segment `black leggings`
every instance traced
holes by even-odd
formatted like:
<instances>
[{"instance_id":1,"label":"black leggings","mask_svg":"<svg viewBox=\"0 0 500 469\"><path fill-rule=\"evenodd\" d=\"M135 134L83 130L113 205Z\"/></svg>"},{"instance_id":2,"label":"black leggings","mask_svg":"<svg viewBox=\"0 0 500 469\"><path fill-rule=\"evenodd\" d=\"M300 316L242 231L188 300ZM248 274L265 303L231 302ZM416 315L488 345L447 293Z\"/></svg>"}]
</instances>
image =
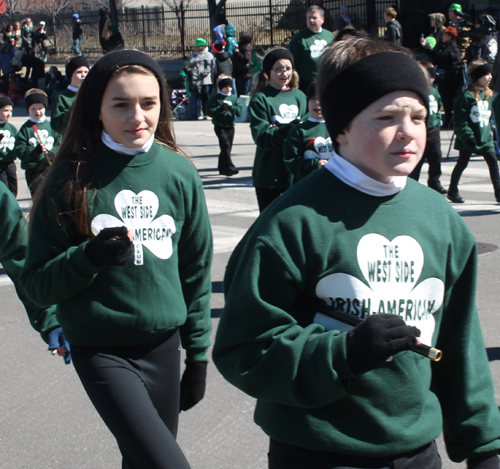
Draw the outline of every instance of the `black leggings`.
<instances>
[{"instance_id":1,"label":"black leggings","mask_svg":"<svg viewBox=\"0 0 500 469\"><path fill-rule=\"evenodd\" d=\"M436 443L433 441L427 445L405 454L384 458L370 458L359 456L343 455L325 451L315 451L283 443L271 438L268 456L269 464L269 469L392 469L442 469L441 459L438 453Z\"/></svg>"},{"instance_id":2,"label":"black leggings","mask_svg":"<svg viewBox=\"0 0 500 469\"><path fill-rule=\"evenodd\" d=\"M468 165L472 152L459 151L459 156L456 164L452 172L449 189L452 192L458 192L458 185L461 175ZM488 166L490 175L496 198L500 199L500 177L498 161L494 152L487 152L482 155L484 158Z\"/></svg>"},{"instance_id":3,"label":"black leggings","mask_svg":"<svg viewBox=\"0 0 500 469\"><path fill-rule=\"evenodd\" d=\"M178 331L164 340L149 345L116 348L112 347L83 347L71 345L71 352L76 371L88 395L97 411L116 439L123 457L122 468L131 469L190 469L189 464L176 441L179 410L180 366L180 343Z\"/></svg>"},{"instance_id":4,"label":"black leggings","mask_svg":"<svg viewBox=\"0 0 500 469\"><path fill-rule=\"evenodd\" d=\"M260 213L276 199L286 191L286 189L262 188L256 187L255 189Z\"/></svg>"}]
</instances>

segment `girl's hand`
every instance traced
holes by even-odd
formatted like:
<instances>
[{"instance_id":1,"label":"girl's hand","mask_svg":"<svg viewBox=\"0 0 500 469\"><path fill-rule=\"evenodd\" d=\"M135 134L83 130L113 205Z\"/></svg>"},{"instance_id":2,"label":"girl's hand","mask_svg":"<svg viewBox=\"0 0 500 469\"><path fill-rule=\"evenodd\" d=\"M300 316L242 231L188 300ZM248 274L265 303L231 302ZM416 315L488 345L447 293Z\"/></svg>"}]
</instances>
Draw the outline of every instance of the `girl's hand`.
<instances>
[{"instance_id":1,"label":"girl's hand","mask_svg":"<svg viewBox=\"0 0 500 469\"><path fill-rule=\"evenodd\" d=\"M65 338L61 327L57 327L50 332L48 338L48 350L52 351L52 355L58 355L63 357L66 365L71 363L70 345Z\"/></svg>"},{"instance_id":2,"label":"girl's hand","mask_svg":"<svg viewBox=\"0 0 500 469\"><path fill-rule=\"evenodd\" d=\"M318 169L327 164L328 160L320 160L318 163L317 168L318 166Z\"/></svg>"},{"instance_id":3,"label":"girl's hand","mask_svg":"<svg viewBox=\"0 0 500 469\"><path fill-rule=\"evenodd\" d=\"M99 268L106 265L113 266L125 266L133 252L133 234L132 230L127 230L127 227L121 226L122 227L105 228L93 239L86 244L85 251L90 261Z\"/></svg>"}]
</instances>

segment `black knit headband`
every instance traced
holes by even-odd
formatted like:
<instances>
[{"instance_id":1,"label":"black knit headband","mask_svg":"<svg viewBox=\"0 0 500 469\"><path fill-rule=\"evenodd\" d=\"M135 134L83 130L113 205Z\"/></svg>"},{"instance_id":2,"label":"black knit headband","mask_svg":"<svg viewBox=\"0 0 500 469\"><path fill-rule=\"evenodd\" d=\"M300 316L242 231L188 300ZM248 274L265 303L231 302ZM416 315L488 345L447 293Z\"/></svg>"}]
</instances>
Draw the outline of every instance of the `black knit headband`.
<instances>
[{"instance_id":1,"label":"black knit headband","mask_svg":"<svg viewBox=\"0 0 500 469\"><path fill-rule=\"evenodd\" d=\"M65 67L67 80L70 82L73 74L77 69L83 66L90 68L90 66L88 60L83 56L76 56L69 60Z\"/></svg>"},{"instance_id":2,"label":"black knit headband","mask_svg":"<svg viewBox=\"0 0 500 469\"><path fill-rule=\"evenodd\" d=\"M46 109L48 106L48 97L44 94L38 93L34 93L27 96L25 96L25 106L28 111L30 107L34 104L43 104Z\"/></svg>"},{"instance_id":3,"label":"black knit headband","mask_svg":"<svg viewBox=\"0 0 500 469\"><path fill-rule=\"evenodd\" d=\"M473 70L470 74L470 76L473 81L474 82L478 80L484 76L489 74L492 73L492 68L490 64L487 63L480 66Z\"/></svg>"},{"instance_id":4,"label":"black knit headband","mask_svg":"<svg viewBox=\"0 0 500 469\"><path fill-rule=\"evenodd\" d=\"M1 95L0 98L0 108L2 108L5 106L9 105L13 107L14 107L14 103L13 102L9 96Z\"/></svg>"},{"instance_id":5,"label":"black knit headband","mask_svg":"<svg viewBox=\"0 0 500 469\"><path fill-rule=\"evenodd\" d=\"M220 79L217 83L217 85L220 91L221 90L227 86L231 86L232 88L233 83L232 78L222 78L224 79Z\"/></svg>"},{"instance_id":6,"label":"black knit headband","mask_svg":"<svg viewBox=\"0 0 500 469\"><path fill-rule=\"evenodd\" d=\"M285 59L290 60L293 69L294 65L294 61L293 56L288 49L280 48L276 48L278 49L274 49L267 53L263 60L262 64L262 68L269 78L272 67L275 62L281 59Z\"/></svg>"},{"instance_id":7,"label":"black knit headband","mask_svg":"<svg viewBox=\"0 0 500 469\"><path fill-rule=\"evenodd\" d=\"M355 62L334 76L326 85L321 96L321 109L332 141L352 120L358 114L371 104L389 93L402 90L415 92L422 100L428 110L428 85L423 72L415 60L403 53L397 52L379 52L365 57Z\"/></svg>"},{"instance_id":8,"label":"black knit headband","mask_svg":"<svg viewBox=\"0 0 500 469\"><path fill-rule=\"evenodd\" d=\"M145 53L135 50L119 50L108 53L98 60L90 70L82 85L80 93L87 97L85 104L87 112L90 118L98 118L100 111L101 101L107 85L114 72L119 68L130 65L137 65L142 66L150 70L156 77L159 83L160 91L160 102L163 107L164 98L166 94L166 88L165 79L162 71L157 62Z\"/></svg>"}]
</instances>

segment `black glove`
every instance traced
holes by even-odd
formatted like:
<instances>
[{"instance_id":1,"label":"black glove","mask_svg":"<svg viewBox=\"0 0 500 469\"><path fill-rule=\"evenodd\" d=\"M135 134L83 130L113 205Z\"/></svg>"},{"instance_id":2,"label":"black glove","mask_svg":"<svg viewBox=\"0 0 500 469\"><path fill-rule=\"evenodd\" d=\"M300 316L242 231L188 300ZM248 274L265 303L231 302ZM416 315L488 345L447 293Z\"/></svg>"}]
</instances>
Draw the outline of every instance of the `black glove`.
<instances>
[{"instance_id":1,"label":"black glove","mask_svg":"<svg viewBox=\"0 0 500 469\"><path fill-rule=\"evenodd\" d=\"M415 327L407 326L403 320L398 316L390 314L377 314L368 317L353 329L347 333L346 347L347 359L349 365L354 374L361 374L367 372L377 367L393 355L401 351L408 350L417 344L416 337L420 336L420 331Z\"/></svg>"},{"instance_id":2,"label":"black glove","mask_svg":"<svg viewBox=\"0 0 500 469\"><path fill-rule=\"evenodd\" d=\"M468 147L473 148L475 149L477 146L477 142L475 138L473 137L471 137L467 139L466 143Z\"/></svg>"},{"instance_id":3,"label":"black glove","mask_svg":"<svg viewBox=\"0 0 500 469\"><path fill-rule=\"evenodd\" d=\"M133 251L133 244L130 240L127 234L127 227L121 226L122 227L105 228L93 239L86 244L85 251L90 261L97 266L101 267L105 265L120 266L124 266L132 255Z\"/></svg>"},{"instance_id":4,"label":"black glove","mask_svg":"<svg viewBox=\"0 0 500 469\"><path fill-rule=\"evenodd\" d=\"M41 144L39 144L35 147L35 151L39 154L42 154L44 152L43 148Z\"/></svg>"},{"instance_id":5,"label":"black glove","mask_svg":"<svg viewBox=\"0 0 500 469\"><path fill-rule=\"evenodd\" d=\"M491 456L482 457L478 456L467 459L467 469L500 469L500 461L497 455Z\"/></svg>"},{"instance_id":6,"label":"black glove","mask_svg":"<svg viewBox=\"0 0 500 469\"><path fill-rule=\"evenodd\" d=\"M288 135L292 128L295 124L293 123L287 123L289 124L284 124L280 126L279 127L279 131L282 136L286 138L287 134Z\"/></svg>"},{"instance_id":7,"label":"black glove","mask_svg":"<svg viewBox=\"0 0 500 469\"><path fill-rule=\"evenodd\" d=\"M4 137L5 135L2 133L0 133L0 142Z\"/></svg>"},{"instance_id":8,"label":"black glove","mask_svg":"<svg viewBox=\"0 0 500 469\"><path fill-rule=\"evenodd\" d=\"M231 108L227 103L223 102L222 102L219 107L219 109L222 113L223 112L230 109Z\"/></svg>"},{"instance_id":9,"label":"black glove","mask_svg":"<svg viewBox=\"0 0 500 469\"><path fill-rule=\"evenodd\" d=\"M207 363L201 362L192 362L187 364L180 383L180 411L187 411L198 403L204 397L206 385Z\"/></svg>"},{"instance_id":10,"label":"black glove","mask_svg":"<svg viewBox=\"0 0 500 469\"><path fill-rule=\"evenodd\" d=\"M245 64L245 69L248 70L252 69L253 68L253 64L252 63L249 63Z\"/></svg>"},{"instance_id":11,"label":"black glove","mask_svg":"<svg viewBox=\"0 0 500 469\"><path fill-rule=\"evenodd\" d=\"M50 332L48 336L48 350L53 351L57 350L60 347L65 348L66 352L63 358L66 365L70 365L71 361L70 345L66 340L62 331L62 327L58 327Z\"/></svg>"}]
</instances>

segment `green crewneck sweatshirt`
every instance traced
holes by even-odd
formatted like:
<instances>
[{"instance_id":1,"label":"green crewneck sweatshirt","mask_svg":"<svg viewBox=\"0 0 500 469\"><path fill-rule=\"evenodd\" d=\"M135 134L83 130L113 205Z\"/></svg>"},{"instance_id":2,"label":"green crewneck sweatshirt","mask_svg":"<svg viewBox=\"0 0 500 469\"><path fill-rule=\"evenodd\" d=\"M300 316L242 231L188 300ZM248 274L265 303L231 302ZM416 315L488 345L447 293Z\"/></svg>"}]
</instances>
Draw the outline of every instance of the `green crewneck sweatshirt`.
<instances>
[{"instance_id":1,"label":"green crewneck sweatshirt","mask_svg":"<svg viewBox=\"0 0 500 469\"><path fill-rule=\"evenodd\" d=\"M35 134L34 126L36 126L42 143L44 144L47 151L53 151L55 154L60 144L60 136L52 128L48 119L41 123L36 123L28 119L22 126L16 138L16 142L15 147L16 155L21 161L21 168L25 170L28 169L37 169L42 171L48 166L48 162L44 153L39 153L36 149L40 142L38 138Z\"/></svg>"},{"instance_id":2,"label":"green crewneck sweatshirt","mask_svg":"<svg viewBox=\"0 0 500 469\"><path fill-rule=\"evenodd\" d=\"M293 36L289 44L289 49L294 57L294 67L299 75L300 79L308 84L314 80L317 72L317 61L322 52L327 45L334 41L334 35L329 31L324 29L316 34L307 27Z\"/></svg>"},{"instance_id":3,"label":"green crewneck sweatshirt","mask_svg":"<svg viewBox=\"0 0 500 469\"><path fill-rule=\"evenodd\" d=\"M437 89L433 86L429 86L429 113L427 121L427 130L438 126L441 127L442 123L442 119L441 112L442 102L441 97Z\"/></svg>"},{"instance_id":4,"label":"green crewneck sweatshirt","mask_svg":"<svg viewBox=\"0 0 500 469\"><path fill-rule=\"evenodd\" d=\"M14 151L17 133L18 133L17 129L11 124L7 122L0 122L0 134L4 136L0 142L0 162L5 163L9 163L15 161L16 157L16 151Z\"/></svg>"},{"instance_id":5,"label":"green crewneck sweatshirt","mask_svg":"<svg viewBox=\"0 0 500 469\"><path fill-rule=\"evenodd\" d=\"M460 461L474 454L500 453L500 419L475 303L477 256L475 240L459 216L439 194L409 179L406 187L394 196L372 197L345 184L323 167L295 185L263 212L233 252L224 277L225 305L218 328L213 354L214 363L228 381L257 400L255 420L269 436L279 441L311 449L365 457L388 457L414 450L432 441L443 431L448 453L453 461ZM350 314L363 318L370 314L389 313L397 315L421 330L421 340L442 350L444 358L436 363L411 351L402 352L372 371L356 376L348 365L346 353L346 334L340 331L341 323L327 325L313 308L300 306L299 298L321 299Z\"/></svg>"},{"instance_id":6,"label":"green crewneck sweatshirt","mask_svg":"<svg viewBox=\"0 0 500 469\"><path fill-rule=\"evenodd\" d=\"M235 124L235 116L242 117L244 110L243 105L236 95L232 94L230 96L226 96L220 93L218 93L211 97L207 104L207 112L208 116L212 117L212 122L214 126L218 126L226 128L232 128ZM220 107L224 102L228 108L223 110Z\"/></svg>"},{"instance_id":7,"label":"green crewneck sweatshirt","mask_svg":"<svg viewBox=\"0 0 500 469\"><path fill-rule=\"evenodd\" d=\"M52 105L51 110L51 118L50 123L54 131L62 135L69 121L70 112L77 95L77 93L68 89L67 89L58 94Z\"/></svg>"},{"instance_id":8,"label":"green crewneck sweatshirt","mask_svg":"<svg viewBox=\"0 0 500 469\"><path fill-rule=\"evenodd\" d=\"M325 122L315 122L310 119L300 124L294 126L287 138L284 151L284 162L293 177L293 183L297 182L318 168L318 164L320 160L328 160L333 154L333 146Z\"/></svg>"},{"instance_id":9,"label":"green crewneck sweatshirt","mask_svg":"<svg viewBox=\"0 0 500 469\"><path fill-rule=\"evenodd\" d=\"M279 130L279 125L289 123L297 119L301 119L307 114L307 100L305 94L293 87L288 91L282 91L268 85L252 97L248 109L249 120L253 139L257 146L252 174L254 187L265 188L288 189L291 184L291 175L283 162L283 150L285 142L285 137Z\"/></svg>"},{"instance_id":10,"label":"green crewneck sweatshirt","mask_svg":"<svg viewBox=\"0 0 500 469\"><path fill-rule=\"evenodd\" d=\"M20 281L20 276L25 260L26 250L28 239L28 231L27 222L15 196L10 192L5 184L0 184L0 261L4 270L14 284L18 296L25 308L33 328L39 332L44 340L47 341L49 332L59 326L55 313L55 306L50 306L46 308L39 307L32 302L25 293Z\"/></svg>"},{"instance_id":11,"label":"green crewneck sweatshirt","mask_svg":"<svg viewBox=\"0 0 500 469\"><path fill-rule=\"evenodd\" d=\"M481 154L495 151L491 131L491 124L493 97L487 99L483 91L480 92L479 99L475 98L471 91L467 90L455 99L454 104L453 124L456 137L455 142L455 150L472 152ZM467 139L475 138L477 145L474 147L468 146Z\"/></svg>"},{"instance_id":12,"label":"green crewneck sweatshirt","mask_svg":"<svg viewBox=\"0 0 500 469\"><path fill-rule=\"evenodd\" d=\"M149 152L134 157L118 154L101 143L94 153L92 183L96 190L89 193L89 220L94 236L106 227L127 226L134 233L134 254L124 267L112 266L96 267L85 254L86 241L82 242L64 213L58 188L72 177L65 163L51 171L48 184L35 211L25 267L22 274L23 283L31 298L40 305L58 304L57 317L70 344L86 346L121 346L145 344L159 340L179 327L183 346L187 353L187 361L205 361L211 328L210 312L212 240L210 226L201 181L193 164L188 159L155 143Z\"/></svg>"}]
</instances>

